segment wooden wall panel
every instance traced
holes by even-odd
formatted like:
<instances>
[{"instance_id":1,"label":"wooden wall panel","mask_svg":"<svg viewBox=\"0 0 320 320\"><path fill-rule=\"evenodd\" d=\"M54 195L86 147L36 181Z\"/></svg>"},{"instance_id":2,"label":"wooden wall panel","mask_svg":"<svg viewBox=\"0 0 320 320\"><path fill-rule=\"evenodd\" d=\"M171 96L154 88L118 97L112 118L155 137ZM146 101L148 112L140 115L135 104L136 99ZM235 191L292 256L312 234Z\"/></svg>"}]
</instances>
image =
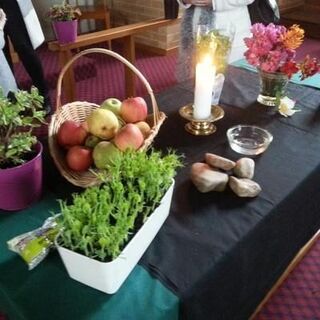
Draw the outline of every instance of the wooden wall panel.
<instances>
[{"instance_id":1,"label":"wooden wall panel","mask_svg":"<svg viewBox=\"0 0 320 320\"><path fill-rule=\"evenodd\" d=\"M127 0L107 0L111 10L111 18L115 25L129 24L157 18L164 18L164 0L141 0L137 1ZM135 37L137 42L147 47L148 46L160 49L160 52L170 51L172 49L176 47L179 41L179 24L171 26L165 27L142 34Z\"/></svg>"},{"instance_id":2,"label":"wooden wall panel","mask_svg":"<svg viewBox=\"0 0 320 320\"><path fill-rule=\"evenodd\" d=\"M279 8L280 8L280 12L283 13L293 11L298 8L304 5L305 4L305 0L278 0Z\"/></svg>"}]
</instances>

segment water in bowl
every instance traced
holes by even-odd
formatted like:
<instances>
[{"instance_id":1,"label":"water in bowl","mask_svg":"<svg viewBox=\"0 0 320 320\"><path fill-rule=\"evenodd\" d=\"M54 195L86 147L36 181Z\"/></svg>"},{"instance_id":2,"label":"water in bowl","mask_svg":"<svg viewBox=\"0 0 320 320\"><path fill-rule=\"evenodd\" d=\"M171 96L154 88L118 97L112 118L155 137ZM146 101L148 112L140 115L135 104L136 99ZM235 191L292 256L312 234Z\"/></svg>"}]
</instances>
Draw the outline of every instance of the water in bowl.
<instances>
[{"instance_id":1,"label":"water in bowl","mask_svg":"<svg viewBox=\"0 0 320 320\"><path fill-rule=\"evenodd\" d=\"M234 128L229 134L229 139L230 147L235 151L242 154L249 155L257 155L265 151L272 139L272 137L257 127L252 127L248 126L246 127L242 127Z\"/></svg>"},{"instance_id":2,"label":"water in bowl","mask_svg":"<svg viewBox=\"0 0 320 320\"><path fill-rule=\"evenodd\" d=\"M234 141L230 143L231 148L235 151L242 154L253 155L257 155L265 151L265 145L262 145L252 138L248 138L240 137L234 140Z\"/></svg>"}]
</instances>

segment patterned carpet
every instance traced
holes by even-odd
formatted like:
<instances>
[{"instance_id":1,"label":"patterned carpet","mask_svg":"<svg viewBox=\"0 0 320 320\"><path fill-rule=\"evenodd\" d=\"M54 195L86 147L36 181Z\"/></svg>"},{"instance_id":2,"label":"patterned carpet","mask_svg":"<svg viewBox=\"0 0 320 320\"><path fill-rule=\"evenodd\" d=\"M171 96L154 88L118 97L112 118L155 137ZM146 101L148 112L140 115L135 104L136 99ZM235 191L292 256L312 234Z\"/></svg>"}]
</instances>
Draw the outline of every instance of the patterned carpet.
<instances>
[{"instance_id":1,"label":"patterned carpet","mask_svg":"<svg viewBox=\"0 0 320 320\"><path fill-rule=\"evenodd\" d=\"M76 61L75 68L75 73L77 100L82 101L90 101L98 104L110 97L125 98L124 74L124 65L120 62L109 56L101 54L92 54L82 57ZM145 77L155 92L159 92L175 84L175 75L176 55L158 56L138 51L136 55L136 67ZM50 89L53 104L55 104L55 92L56 84L59 72L58 58L57 54L48 50L45 45L37 51L42 61L46 80ZM15 73L18 83L21 88L30 88L31 81L20 62L15 65ZM137 95L146 95L146 91L139 79L137 79L136 87L137 89ZM116 44L112 46L115 51L121 54L121 46ZM66 103L71 101L63 101Z\"/></svg>"},{"instance_id":2,"label":"patterned carpet","mask_svg":"<svg viewBox=\"0 0 320 320\"><path fill-rule=\"evenodd\" d=\"M58 55L54 52L49 51L46 45L42 45L37 51L39 57L40 57L43 67L47 84L50 90L55 89L56 87L59 74L59 68ZM74 67L75 73L75 78L76 82L97 76L97 71L93 60L86 57L83 57L81 60L77 61ZM14 64L15 70L15 76L21 89L29 89L32 84L32 82L21 63Z\"/></svg>"},{"instance_id":3,"label":"patterned carpet","mask_svg":"<svg viewBox=\"0 0 320 320\"><path fill-rule=\"evenodd\" d=\"M97 76L87 81L82 81L78 82L77 92L80 100L87 100L93 102L99 103L109 97L117 97L120 99L125 99L124 84L124 65L120 62L108 56L101 54L94 54L89 57L95 61L97 70ZM136 67L145 77L155 92L158 92L175 84L176 84L174 70L175 70L176 58L174 55L165 57L152 55L146 53L138 52L137 55ZM136 84L137 91L137 95L142 96L148 93L138 78ZM121 54L121 49L116 50Z\"/></svg>"},{"instance_id":4,"label":"patterned carpet","mask_svg":"<svg viewBox=\"0 0 320 320\"><path fill-rule=\"evenodd\" d=\"M109 97L116 97L121 100L125 99L124 65L119 61L109 56L97 53L84 56L77 60L74 67L76 86L76 93L77 101L87 101L99 104ZM176 84L175 73L176 59L176 55L159 56L152 54L137 51L136 56L136 67L146 78L155 93L159 92L175 84ZM56 85L59 73L58 55L54 52L50 52L45 45L38 49L38 53L42 63L46 79L49 87L52 104L55 111L56 95ZM31 86L31 80L20 62L15 65L15 75L20 88L27 89ZM137 78L136 82L137 96L143 96L147 95L147 91L141 81ZM35 134L39 136L43 136L47 135L47 126L43 126L35 129ZM113 50L121 54L122 50L120 45L117 43L113 45ZM62 104L72 102L64 99L62 90Z\"/></svg>"},{"instance_id":5,"label":"patterned carpet","mask_svg":"<svg viewBox=\"0 0 320 320\"><path fill-rule=\"evenodd\" d=\"M320 319L320 239L319 237L315 244L304 258L290 274L275 293L269 300L254 320L313 320Z\"/></svg>"}]
</instances>

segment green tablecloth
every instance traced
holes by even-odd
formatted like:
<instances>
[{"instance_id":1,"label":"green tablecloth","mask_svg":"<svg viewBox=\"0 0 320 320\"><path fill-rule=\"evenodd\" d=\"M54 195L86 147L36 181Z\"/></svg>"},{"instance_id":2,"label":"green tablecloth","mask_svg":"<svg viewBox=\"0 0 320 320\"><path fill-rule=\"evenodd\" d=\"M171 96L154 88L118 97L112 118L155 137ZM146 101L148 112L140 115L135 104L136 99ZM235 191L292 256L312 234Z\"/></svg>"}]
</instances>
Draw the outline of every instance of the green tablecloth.
<instances>
[{"instance_id":1,"label":"green tablecloth","mask_svg":"<svg viewBox=\"0 0 320 320\"><path fill-rule=\"evenodd\" d=\"M109 319L114 320L133 319L146 320L153 319L174 320L178 318L179 299L156 279L151 277L147 271L141 266L136 266L124 284L116 294L112 295L105 294L73 280L69 277L57 252L52 251L46 259L34 269L29 272L24 261L16 254L7 249L6 241L22 233L38 228L46 218L50 216L50 212L58 212L57 194L49 190L45 190L42 200L30 208L20 212L5 214L0 212L0 313L6 314L10 320L60 320L78 319L102 320ZM60 185L57 189L63 190Z\"/></svg>"}]
</instances>

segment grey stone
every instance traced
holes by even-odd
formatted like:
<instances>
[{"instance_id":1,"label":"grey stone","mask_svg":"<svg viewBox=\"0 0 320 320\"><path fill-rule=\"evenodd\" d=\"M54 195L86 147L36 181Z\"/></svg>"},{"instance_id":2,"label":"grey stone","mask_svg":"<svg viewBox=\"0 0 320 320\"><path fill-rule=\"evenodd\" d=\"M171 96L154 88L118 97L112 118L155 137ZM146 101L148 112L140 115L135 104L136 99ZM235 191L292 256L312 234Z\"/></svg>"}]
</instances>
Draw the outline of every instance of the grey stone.
<instances>
[{"instance_id":1,"label":"grey stone","mask_svg":"<svg viewBox=\"0 0 320 320\"><path fill-rule=\"evenodd\" d=\"M222 169L227 171L232 169L235 167L236 163L233 161L223 157L210 153L206 153L205 156L205 162L211 166L217 168Z\"/></svg>"},{"instance_id":2,"label":"grey stone","mask_svg":"<svg viewBox=\"0 0 320 320\"><path fill-rule=\"evenodd\" d=\"M191 179L199 191L204 193L212 191L224 191L228 182L228 175L222 172L212 169L208 164L202 163L193 163L191 170Z\"/></svg>"},{"instance_id":3,"label":"grey stone","mask_svg":"<svg viewBox=\"0 0 320 320\"><path fill-rule=\"evenodd\" d=\"M253 159L244 157L245 158L242 158L237 161L235 166L233 170L234 173L237 177L242 178L252 179L254 175L255 163Z\"/></svg>"},{"instance_id":4,"label":"grey stone","mask_svg":"<svg viewBox=\"0 0 320 320\"><path fill-rule=\"evenodd\" d=\"M249 179L244 178L240 179L236 178L237 177L230 176L229 179L229 185L232 190L240 197L254 197L258 195L261 191L262 190L259 184Z\"/></svg>"}]
</instances>

